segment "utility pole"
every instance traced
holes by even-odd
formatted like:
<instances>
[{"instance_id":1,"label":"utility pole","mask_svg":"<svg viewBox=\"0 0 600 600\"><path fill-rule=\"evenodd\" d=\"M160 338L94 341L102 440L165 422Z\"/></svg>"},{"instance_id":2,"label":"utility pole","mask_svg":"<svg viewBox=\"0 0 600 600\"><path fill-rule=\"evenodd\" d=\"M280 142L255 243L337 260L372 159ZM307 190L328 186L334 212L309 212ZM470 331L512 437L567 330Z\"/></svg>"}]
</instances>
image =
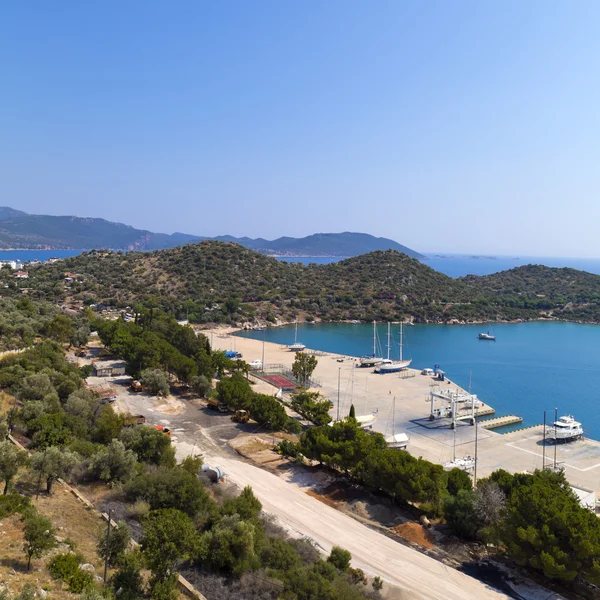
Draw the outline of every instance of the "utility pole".
<instances>
[{"instance_id":1,"label":"utility pole","mask_svg":"<svg viewBox=\"0 0 600 600\"><path fill-rule=\"evenodd\" d=\"M546 409L544 412L543 438L543 465L542 470L545 470L545 465L546 445Z\"/></svg>"},{"instance_id":2,"label":"utility pole","mask_svg":"<svg viewBox=\"0 0 600 600\"><path fill-rule=\"evenodd\" d=\"M337 405L337 421L341 420L340 419L340 392L341 372L341 367L338 367L338 384Z\"/></svg>"},{"instance_id":3,"label":"utility pole","mask_svg":"<svg viewBox=\"0 0 600 600\"><path fill-rule=\"evenodd\" d=\"M108 562L110 543L111 519L111 509L109 509L108 514L108 523L106 539L106 552L105 556L104 575L104 582L106 585L107 579Z\"/></svg>"},{"instance_id":4,"label":"utility pole","mask_svg":"<svg viewBox=\"0 0 600 600\"><path fill-rule=\"evenodd\" d=\"M555 434L554 447L554 463L553 470L556 471L557 463L557 448L556 437L557 437ZM555 408L555 424L558 420L558 408ZM556 424L555 426L555 432L556 430Z\"/></svg>"},{"instance_id":5,"label":"utility pole","mask_svg":"<svg viewBox=\"0 0 600 600\"><path fill-rule=\"evenodd\" d=\"M478 428L476 416L474 421L475 425L475 456L474 469L473 486L475 489L477 482L477 473L478 451Z\"/></svg>"},{"instance_id":6,"label":"utility pole","mask_svg":"<svg viewBox=\"0 0 600 600\"><path fill-rule=\"evenodd\" d=\"M263 330L263 334L262 353L262 359L261 370L264 375L265 369L265 346L266 328L264 332Z\"/></svg>"}]
</instances>

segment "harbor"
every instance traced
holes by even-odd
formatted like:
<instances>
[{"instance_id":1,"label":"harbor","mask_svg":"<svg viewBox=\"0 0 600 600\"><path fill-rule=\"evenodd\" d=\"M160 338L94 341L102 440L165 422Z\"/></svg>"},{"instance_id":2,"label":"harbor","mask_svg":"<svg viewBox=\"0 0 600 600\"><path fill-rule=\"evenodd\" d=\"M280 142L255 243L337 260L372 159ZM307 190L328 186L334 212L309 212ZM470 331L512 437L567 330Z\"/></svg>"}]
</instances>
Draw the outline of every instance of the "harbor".
<instances>
[{"instance_id":1,"label":"harbor","mask_svg":"<svg viewBox=\"0 0 600 600\"><path fill-rule=\"evenodd\" d=\"M409 369L384 375L376 374L372 368L359 368L359 358L307 349L308 353L314 352L319 360L312 379L318 384L314 389L330 400L333 406L330 413L334 420L348 416L352 404L358 417L371 417L369 427L388 438L400 434L407 435L406 451L439 464L445 464L456 458L475 456L475 426L471 425L473 413L476 419L493 417L497 427L505 427L519 416L495 414L494 408L481 397L468 406L470 393L453 382L451 371L446 372L443 381L434 374L421 375L421 370ZM511 472L531 472L544 466L562 468L573 486L600 494L600 443L586 438L565 444L552 444L550 439L544 440L544 428L540 425L500 434L489 427L483 419L477 426L477 478L484 477L501 468ZM278 364L289 371L295 357L288 344L279 344L233 335L231 330L217 329L206 333L215 349L236 351L247 361L259 361L263 364ZM435 395L435 409L443 409L432 418L432 395ZM452 403L446 400L455 398L456 414L451 414ZM273 395L279 390L271 385ZM295 340L292 330L290 344ZM540 413L539 424L543 417ZM298 340L303 341L299 333Z\"/></svg>"}]
</instances>

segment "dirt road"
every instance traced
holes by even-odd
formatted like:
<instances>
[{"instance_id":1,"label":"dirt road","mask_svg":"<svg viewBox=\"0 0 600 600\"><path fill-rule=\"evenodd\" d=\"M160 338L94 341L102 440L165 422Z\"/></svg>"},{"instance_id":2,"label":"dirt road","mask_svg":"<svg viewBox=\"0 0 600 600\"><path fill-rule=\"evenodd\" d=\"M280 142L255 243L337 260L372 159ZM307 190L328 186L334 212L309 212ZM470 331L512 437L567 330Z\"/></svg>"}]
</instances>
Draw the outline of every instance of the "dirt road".
<instances>
[{"instance_id":1,"label":"dirt road","mask_svg":"<svg viewBox=\"0 0 600 600\"><path fill-rule=\"evenodd\" d=\"M309 536L328 554L333 545L339 545L349 550L353 555L352 565L362 569L370 576L378 575L389 583L406 591L405 600L496 600L508 597L490 588L481 582L416 551L404 546L365 526L346 515L308 496L298 484L241 461L205 453L204 460L209 464L217 464L223 468L228 479L241 487L251 485L255 493L262 503L265 512L274 516L294 537ZM182 458L192 452L192 446L184 442L177 442L178 457Z\"/></svg>"}]
</instances>

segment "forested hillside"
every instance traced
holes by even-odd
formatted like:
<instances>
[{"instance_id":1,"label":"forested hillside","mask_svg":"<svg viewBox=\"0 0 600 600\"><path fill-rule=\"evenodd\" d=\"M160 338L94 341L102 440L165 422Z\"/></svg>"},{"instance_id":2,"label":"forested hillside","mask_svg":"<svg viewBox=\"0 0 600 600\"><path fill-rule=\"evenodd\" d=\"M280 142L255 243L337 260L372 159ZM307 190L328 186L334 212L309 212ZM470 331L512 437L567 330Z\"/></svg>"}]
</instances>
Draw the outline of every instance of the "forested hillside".
<instances>
[{"instance_id":1,"label":"forested hillside","mask_svg":"<svg viewBox=\"0 0 600 600\"><path fill-rule=\"evenodd\" d=\"M28 280L16 282L7 270L0 274L8 283L7 293L19 294L22 287L28 288L30 294L50 301L89 304L106 303L120 307L151 302L193 322L241 322L255 317L273 322L278 319L337 320L351 319L378 320L409 318L424 322L438 322L530 319L543 317L600 322L600 277L571 269L556 269L531 265L484 277L450 278L397 251L378 251L327 265L307 265L281 262L231 243L205 241L172 249L147 253L90 252L53 264L31 268ZM65 282L65 271L78 275Z\"/></svg>"}]
</instances>

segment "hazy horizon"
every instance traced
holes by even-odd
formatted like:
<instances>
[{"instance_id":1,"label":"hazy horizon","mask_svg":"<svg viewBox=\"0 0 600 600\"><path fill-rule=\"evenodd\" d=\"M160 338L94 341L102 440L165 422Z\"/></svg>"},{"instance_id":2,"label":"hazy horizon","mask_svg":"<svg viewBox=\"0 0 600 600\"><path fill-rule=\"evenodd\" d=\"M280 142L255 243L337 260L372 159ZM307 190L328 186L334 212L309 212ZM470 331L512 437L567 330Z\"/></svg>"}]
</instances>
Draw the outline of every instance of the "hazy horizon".
<instances>
[{"instance_id":1,"label":"hazy horizon","mask_svg":"<svg viewBox=\"0 0 600 600\"><path fill-rule=\"evenodd\" d=\"M273 238L350 230L390 238L419 252L544 257L600 258L597 157L599 149L600 39L596 33L600 5L587 1L566 4L542 2L415 2L336 0L321 4L274 1L215 3L204 1L83 4L67 0L60 5L11 3L3 10L0 70L6 92L0 98L0 192L3 204L32 213L99 217L152 231Z\"/></svg>"}]
</instances>

